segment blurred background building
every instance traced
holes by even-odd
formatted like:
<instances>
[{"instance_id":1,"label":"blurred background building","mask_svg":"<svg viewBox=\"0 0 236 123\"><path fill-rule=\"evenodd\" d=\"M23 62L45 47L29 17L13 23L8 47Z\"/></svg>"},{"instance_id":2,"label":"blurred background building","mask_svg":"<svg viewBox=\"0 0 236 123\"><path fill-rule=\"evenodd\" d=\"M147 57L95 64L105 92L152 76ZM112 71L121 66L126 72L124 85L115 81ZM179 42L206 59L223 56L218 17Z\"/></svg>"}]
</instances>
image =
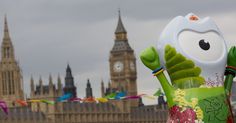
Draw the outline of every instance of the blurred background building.
<instances>
[{"instance_id":1,"label":"blurred background building","mask_svg":"<svg viewBox=\"0 0 236 123\"><path fill-rule=\"evenodd\" d=\"M14 48L10 38L6 17L5 16L4 35L1 52L2 58L0 64L0 98L7 102L9 109L9 115L5 115L1 110L0 115L0 123L11 123L165 123L167 119L168 113L166 103L163 96L159 96L156 105L143 105L142 98L129 100L110 100L106 103L90 102L59 102L54 105L43 103L32 103L27 106L23 107L15 103L15 99L24 99L22 86L23 82L22 77L22 73L18 64L15 59L14 52ZM129 44L127 36L127 32L124 26L119 11L118 22L115 32L115 39L114 44L110 53L109 61L110 69L110 76L111 80L106 87L103 81L101 83L101 96L103 97L115 92L125 92L129 96L137 95L137 79L136 58L134 54L134 51ZM66 73L64 87L63 86L60 75L55 82L50 74L49 77L47 86L40 77L37 83L32 76L30 82L31 90L29 99L46 99L55 101L57 98L65 93L72 93L73 97L76 97L76 88L71 68L69 63L66 68ZM93 97L92 86L88 78L85 98Z\"/></svg>"}]
</instances>

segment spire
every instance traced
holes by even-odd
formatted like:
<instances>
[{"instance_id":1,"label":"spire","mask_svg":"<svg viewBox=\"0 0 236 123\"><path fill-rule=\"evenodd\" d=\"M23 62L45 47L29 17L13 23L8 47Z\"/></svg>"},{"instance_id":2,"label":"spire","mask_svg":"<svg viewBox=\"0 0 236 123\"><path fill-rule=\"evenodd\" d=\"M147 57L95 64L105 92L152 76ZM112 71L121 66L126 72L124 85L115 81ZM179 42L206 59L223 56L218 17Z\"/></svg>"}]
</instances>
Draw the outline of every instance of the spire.
<instances>
[{"instance_id":1,"label":"spire","mask_svg":"<svg viewBox=\"0 0 236 123\"><path fill-rule=\"evenodd\" d=\"M53 84L53 82L51 74L49 76L49 86L52 86Z\"/></svg>"},{"instance_id":2,"label":"spire","mask_svg":"<svg viewBox=\"0 0 236 123\"><path fill-rule=\"evenodd\" d=\"M109 81L108 84L108 88L111 88L111 81Z\"/></svg>"},{"instance_id":3,"label":"spire","mask_svg":"<svg viewBox=\"0 0 236 123\"><path fill-rule=\"evenodd\" d=\"M73 78L71 69L69 65L70 64L67 64L66 73L65 81L65 85L63 89L65 94L70 93L74 96L72 97L76 97L76 88L74 84L74 78Z\"/></svg>"},{"instance_id":4,"label":"spire","mask_svg":"<svg viewBox=\"0 0 236 123\"><path fill-rule=\"evenodd\" d=\"M34 80L32 74L31 76L31 80L30 78L31 84L32 86L34 84Z\"/></svg>"},{"instance_id":5,"label":"spire","mask_svg":"<svg viewBox=\"0 0 236 123\"><path fill-rule=\"evenodd\" d=\"M49 74L49 92L48 92L50 95L54 93L54 89L53 84L52 76L53 75Z\"/></svg>"},{"instance_id":6,"label":"spire","mask_svg":"<svg viewBox=\"0 0 236 123\"><path fill-rule=\"evenodd\" d=\"M10 39L8 26L7 21L7 16L5 14L4 21L4 37L3 38L8 40L9 39Z\"/></svg>"},{"instance_id":7,"label":"spire","mask_svg":"<svg viewBox=\"0 0 236 123\"><path fill-rule=\"evenodd\" d=\"M86 98L90 98L94 96L93 95L91 85L89 79L87 81L86 94Z\"/></svg>"},{"instance_id":8,"label":"spire","mask_svg":"<svg viewBox=\"0 0 236 123\"><path fill-rule=\"evenodd\" d=\"M121 17L120 10L118 10L118 22L115 32L115 40L118 41L127 41L128 40L127 37L127 33L124 27Z\"/></svg>"},{"instance_id":9,"label":"spire","mask_svg":"<svg viewBox=\"0 0 236 123\"><path fill-rule=\"evenodd\" d=\"M58 89L60 85L61 87L61 79L59 73L58 76L57 80L58 84Z\"/></svg>"},{"instance_id":10,"label":"spire","mask_svg":"<svg viewBox=\"0 0 236 123\"><path fill-rule=\"evenodd\" d=\"M42 77L40 75L39 81L39 85L42 86L43 85L42 81Z\"/></svg>"},{"instance_id":11,"label":"spire","mask_svg":"<svg viewBox=\"0 0 236 123\"><path fill-rule=\"evenodd\" d=\"M41 94L43 94L43 84L42 77L40 75L39 81L40 93Z\"/></svg>"},{"instance_id":12,"label":"spire","mask_svg":"<svg viewBox=\"0 0 236 123\"><path fill-rule=\"evenodd\" d=\"M69 79L71 81L66 81L66 84L72 84L74 85L74 82L71 69L68 63L67 65L66 71L66 75L65 79ZM68 82L69 82L70 83L68 83Z\"/></svg>"},{"instance_id":13,"label":"spire","mask_svg":"<svg viewBox=\"0 0 236 123\"><path fill-rule=\"evenodd\" d=\"M30 81L31 83L31 92L33 95L34 91L34 80L32 76L31 77Z\"/></svg>"},{"instance_id":14,"label":"spire","mask_svg":"<svg viewBox=\"0 0 236 123\"><path fill-rule=\"evenodd\" d=\"M66 77L72 77L72 72L69 64L67 64L66 73Z\"/></svg>"},{"instance_id":15,"label":"spire","mask_svg":"<svg viewBox=\"0 0 236 123\"><path fill-rule=\"evenodd\" d=\"M1 55L2 53L2 58L3 60L7 60L8 61L10 59L14 61L15 61L14 50L10 37L9 32L7 20L7 16L5 14L4 23L4 30L3 39L2 46L2 50Z\"/></svg>"},{"instance_id":16,"label":"spire","mask_svg":"<svg viewBox=\"0 0 236 123\"><path fill-rule=\"evenodd\" d=\"M66 72L71 72L71 69L69 64L67 64L67 67Z\"/></svg>"},{"instance_id":17,"label":"spire","mask_svg":"<svg viewBox=\"0 0 236 123\"><path fill-rule=\"evenodd\" d=\"M58 73L57 83L58 81L57 85L58 91L58 95L61 95L62 93L62 85L60 75Z\"/></svg>"},{"instance_id":18,"label":"spire","mask_svg":"<svg viewBox=\"0 0 236 123\"><path fill-rule=\"evenodd\" d=\"M115 34L122 33L127 33L122 22L120 11L120 8L118 11L118 24L116 28Z\"/></svg>"},{"instance_id":19,"label":"spire","mask_svg":"<svg viewBox=\"0 0 236 123\"><path fill-rule=\"evenodd\" d=\"M91 88L89 87L91 87L90 81L91 80L87 79L87 87Z\"/></svg>"},{"instance_id":20,"label":"spire","mask_svg":"<svg viewBox=\"0 0 236 123\"><path fill-rule=\"evenodd\" d=\"M103 98L105 95L105 89L103 80L101 80L101 92Z\"/></svg>"}]
</instances>

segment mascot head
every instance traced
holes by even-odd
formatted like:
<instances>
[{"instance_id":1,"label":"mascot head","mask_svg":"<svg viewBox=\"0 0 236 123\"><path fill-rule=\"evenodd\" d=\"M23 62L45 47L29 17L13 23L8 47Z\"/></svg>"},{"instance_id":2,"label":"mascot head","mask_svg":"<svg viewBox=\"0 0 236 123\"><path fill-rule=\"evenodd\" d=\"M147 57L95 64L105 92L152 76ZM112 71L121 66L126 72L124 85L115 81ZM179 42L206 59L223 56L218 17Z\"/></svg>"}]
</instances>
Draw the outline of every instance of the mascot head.
<instances>
[{"instance_id":1,"label":"mascot head","mask_svg":"<svg viewBox=\"0 0 236 123\"><path fill-rule=\"evenodd\" d=\"M225 41L220 31L215 23L211 18L207 17L202 19L192 13L191 13L183 17L184 16L179 16L175 18L166 26L161 35L157 45L161 60L164 64L167 60L164 60L165 46L169 45L175 48L176 52L181 54L188 59L192 60L196 66L200 67L201 71L201 75L205 80L205 86L223 86L223 78L226 64L227 56L227 50Z\"/></svg>"}]
</instances>

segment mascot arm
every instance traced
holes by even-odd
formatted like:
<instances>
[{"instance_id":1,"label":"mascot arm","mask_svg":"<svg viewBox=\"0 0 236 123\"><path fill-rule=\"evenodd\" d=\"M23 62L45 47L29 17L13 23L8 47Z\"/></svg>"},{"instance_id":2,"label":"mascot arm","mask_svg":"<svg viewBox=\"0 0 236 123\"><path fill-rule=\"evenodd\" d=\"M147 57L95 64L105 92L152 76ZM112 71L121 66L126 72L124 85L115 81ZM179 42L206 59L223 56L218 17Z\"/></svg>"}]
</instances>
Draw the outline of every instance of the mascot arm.
<instances>
[{"instance_id":1,"label":"mascot arm","mask_svg":"<svg viewBox=\"0 0 236 123\"><path fill-rule=\"evenodd\" d=\"M155 73L154 72L154 76L156 76L159 81L160 82L163 89L165 93L169 104L172 105L173 105L173 102L171 98L173 97L170 95L174 93L172 93L173 89L173 86L171 85L170 84L163 72L163 67L161 71L161 66L160 62L159 55L155 48L153 46L148 48L147 48L143 51L141 53L140 58L144 65L153 71L157 70L155 75Z\"/></svg>"},{"instance_id":2,"label":"mascot arm","mask_svg":"<svg viewBox=\"0 0 236 123\"><path fill-rule=\"evenodd\" d=\"M231 47L228 54L227 62L226 73L225 71L226 75L224 86L227 94L228 96L231 91L232 84L233 82L233 78L235 77L236 71L236 47L234 46L232 47Z\"/></svg>"}]
</instances>

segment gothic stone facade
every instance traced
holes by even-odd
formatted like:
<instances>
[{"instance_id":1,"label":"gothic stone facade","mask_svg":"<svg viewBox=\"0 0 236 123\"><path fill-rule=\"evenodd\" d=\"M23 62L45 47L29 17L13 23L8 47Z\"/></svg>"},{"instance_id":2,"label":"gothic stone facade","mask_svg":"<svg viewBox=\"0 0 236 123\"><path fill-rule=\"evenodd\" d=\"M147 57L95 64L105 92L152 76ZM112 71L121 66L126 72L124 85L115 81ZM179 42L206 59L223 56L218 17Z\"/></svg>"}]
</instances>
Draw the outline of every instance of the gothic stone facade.
<instances>
[{"instance_id":1,"label":"gothic stone facade","mask_svg":"<svg viewBox=\"0 0 236 123\"><path fill-rule=\"evenodd\" d=\"M9 107L15 106L15 105L14 101L17 99L23 99L22 81L22 77L20 68L15 58L14 51L14 47L13 47L9 33L6 16L5 18L4 27L4 32L3 39L1 47L1 52L0 71L0 99L3 99L7 103Z\"/></svg>"}]
</instances>

